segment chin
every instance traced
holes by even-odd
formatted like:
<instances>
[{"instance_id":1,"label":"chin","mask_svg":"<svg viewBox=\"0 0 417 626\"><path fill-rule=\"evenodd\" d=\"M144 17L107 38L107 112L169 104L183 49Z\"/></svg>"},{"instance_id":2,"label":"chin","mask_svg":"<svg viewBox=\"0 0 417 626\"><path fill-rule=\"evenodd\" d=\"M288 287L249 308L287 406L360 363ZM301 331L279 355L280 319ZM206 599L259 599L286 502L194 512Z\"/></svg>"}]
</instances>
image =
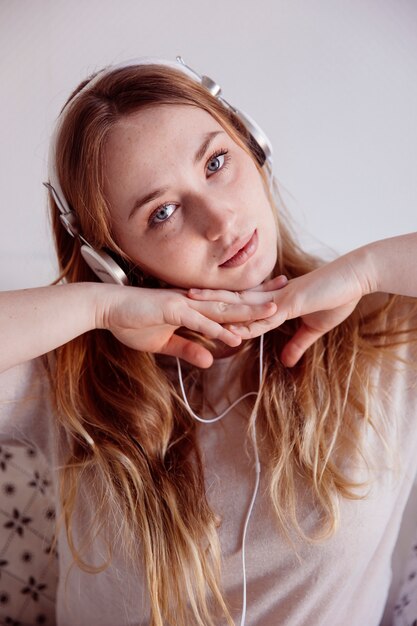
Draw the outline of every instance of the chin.
<instances>
[{"instance_id":1,"label":"chin","mask_svg":"<svg viewBox=\"0 0 417 626\"><path fill-rule=\"evenodd\" d=\"M259 287L260 285L274 276L274 270L277 260L275 253L269 261L265 260L261 267L247 268L239 281L243 286L234 287L235 290L245 290Z\"/></svg>"},{"instance_id":2,"label":"chin","mask_svg":"<svg viewBox=\"0 0 417 626\"><path fill-rule=\"evenodd\" d=\"M268 269L264 271L256 271L243 273L240 277L231 277L229 281L225 281L222 285L216 288L229 290L230 291L242 291L258 287L264 282L273 277L273 265L272 269Z\"/></svg>"}]
</instances>

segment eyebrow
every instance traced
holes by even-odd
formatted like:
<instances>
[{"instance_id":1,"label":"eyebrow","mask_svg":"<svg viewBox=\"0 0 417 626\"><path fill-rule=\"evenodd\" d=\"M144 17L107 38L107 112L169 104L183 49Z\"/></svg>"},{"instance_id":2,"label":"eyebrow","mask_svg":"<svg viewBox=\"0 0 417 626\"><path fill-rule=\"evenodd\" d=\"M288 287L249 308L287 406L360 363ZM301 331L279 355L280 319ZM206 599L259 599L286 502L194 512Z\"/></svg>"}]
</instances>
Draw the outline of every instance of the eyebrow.
<instances>
[{"instance_id":1,"label":"eyebrow","mask_svg":"<svg viewBox=\"0 0 417 626\"><path fill-rule=\"evenodd\" d=\"M169 187L166 186L153 190L137 200L136 201L128 216L129 221L137 211L142 207L167 192L168 188ZM201 161L215 137L220 134L224 134L224 131L212 131L204 134L204 140L196 152L193 161L194 165L196 165Z\"/></svg>"},{"instance_id":2,"label":"eyebrow","mask_svg":"<svg viewBox=\"0 0 417 626\"><path fill-rule=\"evenodd\" d=\"M214 138L218 135L223 133L225 131L213 131L206 134L203 142L200 147L197 151L194 157L194 165L197 165L201 161Z\"/></svg>"}]
</instances>

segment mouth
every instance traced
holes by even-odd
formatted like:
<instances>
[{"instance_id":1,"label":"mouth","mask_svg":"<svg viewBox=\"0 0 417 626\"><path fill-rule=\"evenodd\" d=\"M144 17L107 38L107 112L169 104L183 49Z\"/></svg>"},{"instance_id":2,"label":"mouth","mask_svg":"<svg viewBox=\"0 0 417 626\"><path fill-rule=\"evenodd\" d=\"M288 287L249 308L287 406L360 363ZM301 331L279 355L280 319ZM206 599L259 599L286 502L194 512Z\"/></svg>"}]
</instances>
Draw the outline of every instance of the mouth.
<instances>
[{"instance_id":1,"label":"mouth","mask_svg":"<svg viewBox=\"0 0 417 626\"><path fill-rule=\"evenodd\" d=\"M257 230L254 231L248 240L239 242L229 250L228 253L228 258L223 262L218 266L222 268L236 267L242 265L250 258L251 258L256 251L258 246L258 239ZM236 251L236 246L239 248Z\"/></svg>"}]
</instances>

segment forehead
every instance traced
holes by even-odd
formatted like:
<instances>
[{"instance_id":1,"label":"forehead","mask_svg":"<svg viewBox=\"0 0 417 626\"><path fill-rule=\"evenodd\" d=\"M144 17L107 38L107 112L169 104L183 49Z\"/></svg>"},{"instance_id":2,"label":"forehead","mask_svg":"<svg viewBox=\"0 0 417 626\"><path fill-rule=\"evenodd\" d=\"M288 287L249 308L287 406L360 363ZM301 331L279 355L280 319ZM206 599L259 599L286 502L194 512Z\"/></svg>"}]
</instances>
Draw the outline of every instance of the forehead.
<instances>
[{"instance_id":1,"label":"forehead","mask_svg":"<svg viewBox=\"0 0 417 626\"><path fill-rule=\"evenodd\" d=\"M179 148L195 147L195 143L204 133L212 131L224 131L223 127L206 111L193 105L170 105L165 104L154 106L132 113L118 121L110 131L107 140L107 156L124 153L132 147L144 156L151 157L154 153L159 157L174 144Z\"/></svg>"}]
</instances>

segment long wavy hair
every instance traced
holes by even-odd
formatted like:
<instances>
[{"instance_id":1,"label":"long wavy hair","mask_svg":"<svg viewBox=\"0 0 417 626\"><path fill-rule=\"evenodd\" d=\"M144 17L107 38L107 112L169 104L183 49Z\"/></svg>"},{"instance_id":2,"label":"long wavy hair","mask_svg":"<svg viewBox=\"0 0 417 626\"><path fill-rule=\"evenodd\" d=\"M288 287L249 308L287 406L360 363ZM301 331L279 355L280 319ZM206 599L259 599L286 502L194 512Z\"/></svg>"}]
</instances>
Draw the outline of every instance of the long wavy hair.
<instances>
[{"instance_id":1,"label":"long wavy hair","mask_svg":"<svg viewBox=\"0 0 417 626\"><path fill-rule=\"evenodd\" d=\"M234 623L220 587L221 559L217 528L220 522L206 499L203 467L196 439L196 428L157 356L127 348L104 329L83 334L55 351L52 375L58 418L71 450L61 472L61 501L68 541L77 565L93 573L107 567L112 557L112 546L116 540L124 549L127 567L144 569L148 587L152 626L197 624L215 626L221 614L230 626ZM398 306L399 297L388 297L384 303L366 314L358 309L345 321L316 342L293 369L283 368L278 355L300 322L293 320L265 335L264 374L260 395L257 426L268 471L270 500L281 531L308 541L322 539L334 533L338 525L339 499L364 497L342 460L356 454L364 458L363 433L370 426L383 436L382 423L372 414L373 372L383 354L394 353L396 346L410 339L406 332L407 320L392 322L392 311ZM264 182L277 222L279 244L275 275L283 273L290 279L315 269L321 261L301 250L285 217L276 183L271 192L252 138L233 113L225 109L208 91L175 69L152 65L128 67L105 75L66 106L57 143L57 169L64 194L77 215L84 237L95 247L113 252L125 261L133 278L137 272L113 238L109 207L103 190L104 172L103 157L109 130L122 118L145 107L167 104L195 105L207 111L252 158ZM60 270L59 282L97 281L81 257L79 245L60 225L58 208L51 197L51 216ZM321 519L319 535L306 536L297 517L297 487L301 479L307 486ZM74 515L85 485L89 485L92 508L88 537L74 541ZM242 383L248 391L256 388L258 341L247 341L243 351ZM99 536L105 538L109 547L108 558L99 566L86 562L87 545Z\"/></svg>"}]
</instances>

